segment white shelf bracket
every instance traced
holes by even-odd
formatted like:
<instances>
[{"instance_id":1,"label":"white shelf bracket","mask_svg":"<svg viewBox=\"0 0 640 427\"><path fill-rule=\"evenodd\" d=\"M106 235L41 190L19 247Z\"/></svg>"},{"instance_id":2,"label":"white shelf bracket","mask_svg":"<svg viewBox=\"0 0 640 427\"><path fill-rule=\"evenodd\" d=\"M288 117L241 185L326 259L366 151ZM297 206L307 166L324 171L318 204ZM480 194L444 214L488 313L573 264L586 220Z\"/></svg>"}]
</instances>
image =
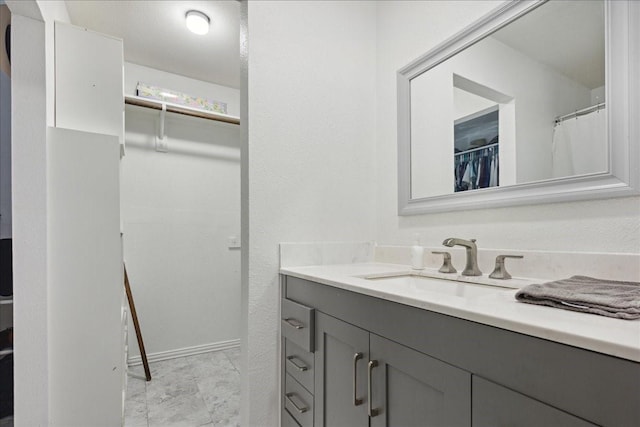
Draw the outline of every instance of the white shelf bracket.
<instances>
[{"instance_id":1,"label":"white shelf bracket","mask_svg":"<svg viewBox=\"0 0 640 427\"><path fill-rule=\"evenodd\" d=\"M166 104L162 102L162 109L160 112L159 129L159 133L156 137L156 144L155 149L159 152L168 152L168 146L167 141L165 137L165 126L166 108Z\"/></svg>"}]
</instances>

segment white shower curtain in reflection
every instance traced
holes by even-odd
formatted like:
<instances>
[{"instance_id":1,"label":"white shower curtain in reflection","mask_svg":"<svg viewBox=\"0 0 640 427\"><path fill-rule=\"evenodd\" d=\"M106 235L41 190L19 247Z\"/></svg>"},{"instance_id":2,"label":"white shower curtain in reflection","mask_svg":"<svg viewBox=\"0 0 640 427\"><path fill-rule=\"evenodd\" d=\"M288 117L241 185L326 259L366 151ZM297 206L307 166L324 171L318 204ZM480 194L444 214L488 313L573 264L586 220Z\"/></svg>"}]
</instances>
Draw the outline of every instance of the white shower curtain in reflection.
<instances>
[{"instance_id":1,"label":"white shower curtain in reflection","mask_svg":"<svg viewBox=\"0 0 640 427\"><path fill-rule=\"evenodd\" d=\"M606 130L606 115L604 109L578 117L565 120L555 126L553 136L553 177L562 177L608 171L608 148Z\"/></svg>"}]
</instances>

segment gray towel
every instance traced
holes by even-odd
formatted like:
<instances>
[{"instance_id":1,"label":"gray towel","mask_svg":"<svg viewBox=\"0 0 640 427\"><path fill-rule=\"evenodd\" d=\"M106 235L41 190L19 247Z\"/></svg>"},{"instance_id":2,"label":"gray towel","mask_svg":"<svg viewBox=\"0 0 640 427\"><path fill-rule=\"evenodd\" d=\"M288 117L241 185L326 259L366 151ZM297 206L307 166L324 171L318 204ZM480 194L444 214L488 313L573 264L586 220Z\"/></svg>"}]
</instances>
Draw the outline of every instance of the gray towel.
<instances>
[{"instance_id":1,"label":"gray towel","mask_svg":"<svg viewBox=\"0 0 640 427\"><path fill-rule=\"evenodd\" d=\"M516 292L516 299L522 302L548 306L581 312L631 320L640 318L640 283L606 280L583 276L573 276L571 278L539 284L529 285Z\"/></svg>"}]
</instances>

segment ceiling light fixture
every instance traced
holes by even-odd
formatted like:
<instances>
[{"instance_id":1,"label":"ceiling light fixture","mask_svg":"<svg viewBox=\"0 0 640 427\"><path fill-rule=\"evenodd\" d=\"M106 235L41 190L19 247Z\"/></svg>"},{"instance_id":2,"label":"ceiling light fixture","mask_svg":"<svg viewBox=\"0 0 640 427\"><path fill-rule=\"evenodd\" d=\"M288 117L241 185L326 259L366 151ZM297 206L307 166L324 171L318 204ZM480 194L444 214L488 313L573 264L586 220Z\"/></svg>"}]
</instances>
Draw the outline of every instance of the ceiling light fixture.
<instances>
[{"instance_id":1,"label":"ceiling light fixture","mask_svg":"<svg viewBox=\"0 0 640 427\"><path fill-rule=\"evenodd\" d=\"M186 14L186 25L189 30L194 33L199 35L203 35L209 33L210 18L205 14L199 11L195 10L189 10Z\"/></svg>"}]
</instances>

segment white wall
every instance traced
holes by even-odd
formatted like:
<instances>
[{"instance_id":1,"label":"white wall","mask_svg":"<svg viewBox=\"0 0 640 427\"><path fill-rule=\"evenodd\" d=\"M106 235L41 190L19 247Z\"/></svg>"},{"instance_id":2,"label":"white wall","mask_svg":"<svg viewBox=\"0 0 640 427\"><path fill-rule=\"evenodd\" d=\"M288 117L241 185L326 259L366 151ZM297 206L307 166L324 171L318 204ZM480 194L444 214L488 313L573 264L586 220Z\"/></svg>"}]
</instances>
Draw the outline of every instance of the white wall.
<instances>
[{"instance_id":1,"label":"white wall","mask_svg":"<svg viewBox=\"0 0 640 427\"><path fill-rule=\"evenodd\" d=\"M637 197L599 201L566 203L401 217L397 216L396 85L395 72L400 68L492 9L501 2L471 2L411 2L378 2L377 116L386 118L377 122L377 210L377 241L381 244L409 244L414 234L420 231L425 245L437 245L445 238L453 236L477 238L480 247L548 250L622 252L640 253L640 201Z\"/></svg>"},{"instance_id":2,"label":"white wall","mask_svg":"<svg viewBox=\"0 0 640 427\"><path fill-rule=\"evenodd\" d=\"M453 104L454 108L453 117L454 121L488 109L488 108L497 106L496 102L489 99L466 90L461 89L454 86L453 89Z\"/></svg>"},{"instance_id":3,"label":"white wall","mask_svg":"<svg viewBox=\"0 0 640 427\"><path fill-rule=\"evenodd\" d=\"M159 86L168 89L174 90L194 96L198 96L227 103L227 114L234 116L239 116L240 110L239 90L224 86L198 80L140 65L132 63L125 62L125 86L124 90L126 95L135 95L138 82L142 82L155 86Z\"/></svg>"},{"instance_id":4,"label":"white wall","mask_svg":"<svg viewBox=\"0 0 640 427\"><path fill-rule=\"evenodd\" d=\"M278 243L285 241L367 241L374 232L373 202L374 198L375 82L375 3L359 1L285 1L280 2L248 2L248 132L247 151L248 181L243 189L243 209L248 210L243 223L243 232L248 232L248 269L244 292L246 296L244 311L248 314L248 328L243 332L245 357L242 388L241 426L277 426L280 409L277 391L279 366L278 355L279 317Z\"/></svg>"},{"instance_id":5,"label":"white wall","mask_svg":"<svg viewBox=\"0 0 640 427\"><path fill-rule=\"evenodd\" d=\"M54 22L58 21L66 23L70 23L71 21L67 10L65 1L61 0L35 0L40 10L45 23L46 51L47 101L47 126L54 126L55 122L55 64L54 57L55 51Z\"/></svg>"},{"instance_id":6,"label":"white wall","mask_svg":"<svg viewBox=\"0 0 640 427\"><path fill-rule=\"evenodd\" d=\"M591 91L591 105L595 105L596 104L605 102L605 86L601 86L596 88Z\"/></svg>"},{"instance_id":7,"label":"white wall","mask_svg":"<svg viewBox=\"0 0 640 427\"><path fill-rule=\"evenodd\" d=\"M36 3L27 1L12 1L7 3L12 13L12 102L11 106L12 150L12 217L13 249L15 354L14 367L14 412L16 425L47 425L49 410L49 368L47 265L47 170L46 129L48 104L45 52L45 24Z\"/></svg>"},{"instance_id":8,"label":"white wall","mask_svg":"<svg viewBox=\"0 0 640 427\"><path fill-rule=\"evenodd\" d=\"M169 152L161 153L154 150L154 138L158 131L159 112L129 105L125 113L126 154L122 161L122 212L125 259L147 352L151 354L240 339L240 249L228 249L228 236L240 236L240 135L239 126L167 113L165 129ZM127 63L125 69L126 90L129 94L139 80L198 95L207 93L216 99L238 106L239 90L226 88L226 92L217 92L218 86ZM130 357L140 354L133 330L129 335Z\"/></svg>"}]
</instances>

